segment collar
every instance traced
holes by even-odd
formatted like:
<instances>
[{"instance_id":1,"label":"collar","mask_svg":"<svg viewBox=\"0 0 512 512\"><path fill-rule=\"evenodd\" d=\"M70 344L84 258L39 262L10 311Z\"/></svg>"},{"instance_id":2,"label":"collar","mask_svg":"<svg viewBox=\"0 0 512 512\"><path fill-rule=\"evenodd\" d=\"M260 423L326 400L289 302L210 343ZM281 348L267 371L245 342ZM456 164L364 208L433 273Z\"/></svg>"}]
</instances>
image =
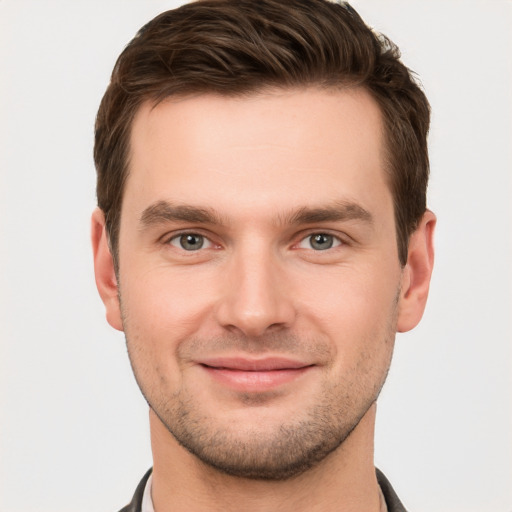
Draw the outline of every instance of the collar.
<instances>
[{"instance_id":1,"label":"collar","mask_svg":"<svg viewBox=\"0 0 512 512\"><path fill-rule=\"evenodd\" d=\"M122 509L120 512L155 512L152 501L151 496L152 479L151 478L152 468L144 476L137 488L131 503ZM381 512L407 512L388 480L380 470L376 468L376 473L381 495Z\"/></svg>"}]
</instances>

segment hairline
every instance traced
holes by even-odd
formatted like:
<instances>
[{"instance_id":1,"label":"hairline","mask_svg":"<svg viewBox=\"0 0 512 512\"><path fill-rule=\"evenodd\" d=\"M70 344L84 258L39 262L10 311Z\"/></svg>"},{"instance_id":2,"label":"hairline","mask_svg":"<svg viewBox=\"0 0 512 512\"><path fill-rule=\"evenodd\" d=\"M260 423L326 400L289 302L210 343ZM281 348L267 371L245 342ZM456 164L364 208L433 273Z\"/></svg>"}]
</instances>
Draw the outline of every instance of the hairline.
<instances>
[{"instance_id":1,"label":"hairline","mask_svg":"<svg viewBox=\"0 0 512 512\"><path fill-rule=\"evenodd\" d=\"M157 93L149 93L141 96L133 111L127 127L126 144L123 161L123 180L121 184L120 197L116 218L113 225L107 226L108 241L116 268L119 268L119 238L123 203L126 184L131 172L130 165L131 159L133 128L137 117L144 107L149 105L151 111L162 103L169 101L181 101L208 96L223 98L237 98L244 99L255 98L268 94L273 94L281 92L317 90L335 94L337 92L361 90L370 97L377 107L380 114L382 139L381 149L382 167L385 182L392 196L396 240L397 246L400 254L400 232L397 220L397 195L394 189L394 175L393 152L391 148L391 140L384 110L377 98L376 94L369 85L354 77L349 77L335 81L321 80L295 84L263 83L258 86L241 87L239 90L223 91L217 89L204 87L188 93L179 92L167 94ZM112 244L110 227L114 232L114 242ZM399 254L401 266L406 264L402 262Z\"/></svg>"}]
</instances>

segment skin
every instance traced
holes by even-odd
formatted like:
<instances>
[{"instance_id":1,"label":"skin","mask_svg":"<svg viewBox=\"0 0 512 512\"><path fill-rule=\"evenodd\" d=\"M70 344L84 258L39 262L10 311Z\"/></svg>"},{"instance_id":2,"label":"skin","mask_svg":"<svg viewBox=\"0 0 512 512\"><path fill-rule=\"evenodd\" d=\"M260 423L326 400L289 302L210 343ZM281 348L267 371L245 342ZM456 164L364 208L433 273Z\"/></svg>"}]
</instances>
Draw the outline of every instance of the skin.
<instances>
[{"instance_id":1,"label":"skin","mask_svg":"<svg viewBox=\"0 0 512 512\"><path fill-rule=\"evenodd\" d=\"M408 264L399 265L392 198L383 166L382 120L378 106L363 89L336 91L305 89L270 91L239 99L208 95L166 101L153 108L148 103L139 110L132 127L130 170L124 193L119 240L119 268L116 276L101 210L93 213L92 230L97 287L105 304L110 325L125 332L134 374L149 404L154 467L152 495L157 512L184 510L266 510L315 510L379 511L379 494L373 466L373 436L376 400L389 368L396 331L408 331L419 322L425 306L432 267L434 215L427 210L410 242Z\"/></svg>"}]
</instances>

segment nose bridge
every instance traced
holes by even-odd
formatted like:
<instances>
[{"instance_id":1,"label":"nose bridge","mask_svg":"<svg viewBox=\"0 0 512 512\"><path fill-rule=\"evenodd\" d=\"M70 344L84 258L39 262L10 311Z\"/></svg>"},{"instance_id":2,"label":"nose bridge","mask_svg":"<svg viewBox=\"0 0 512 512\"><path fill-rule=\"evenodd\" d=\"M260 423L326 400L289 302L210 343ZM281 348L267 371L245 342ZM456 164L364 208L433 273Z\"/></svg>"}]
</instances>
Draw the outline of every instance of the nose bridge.
<instances>
[{"instance_id":1,"label":"nose bridge","mask_svg":"<svg viewBox=\"0 0 512 512\"><path fill-rule=\"evenodd\" d=\"M294 313L291 299L287 293L286 278L279 266L279 258L269 245L262 240L251 240L234 250L226 277L221 302L218 309L218 320L225 328L238 330L249 336L259 336L269 329L283 328L289 325L293 319Z\"/></svg>"}]
</instances>

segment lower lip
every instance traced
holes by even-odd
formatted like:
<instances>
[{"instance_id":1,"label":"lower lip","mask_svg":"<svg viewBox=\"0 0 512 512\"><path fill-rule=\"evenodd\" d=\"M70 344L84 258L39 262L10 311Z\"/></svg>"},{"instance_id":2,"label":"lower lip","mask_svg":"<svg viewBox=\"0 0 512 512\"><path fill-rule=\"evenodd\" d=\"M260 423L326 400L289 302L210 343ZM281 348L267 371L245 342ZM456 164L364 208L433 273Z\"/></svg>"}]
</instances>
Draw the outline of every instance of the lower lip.
<instances>
[{"instance_id":1,"label":"lower lip","mask_svg":"<svg viewBox=\"0 0 512 512\"><path fill-rule=\"evenodd\" d=\"M228 386L236 390L247 392L261 392L270 390L299 378L312 369L312 366L289 369L282 369L263 371L253 371L235 370L223 368L216 368L207 366L203 366L210 376L219 382Z\"/></svg>"}]
</instances>

